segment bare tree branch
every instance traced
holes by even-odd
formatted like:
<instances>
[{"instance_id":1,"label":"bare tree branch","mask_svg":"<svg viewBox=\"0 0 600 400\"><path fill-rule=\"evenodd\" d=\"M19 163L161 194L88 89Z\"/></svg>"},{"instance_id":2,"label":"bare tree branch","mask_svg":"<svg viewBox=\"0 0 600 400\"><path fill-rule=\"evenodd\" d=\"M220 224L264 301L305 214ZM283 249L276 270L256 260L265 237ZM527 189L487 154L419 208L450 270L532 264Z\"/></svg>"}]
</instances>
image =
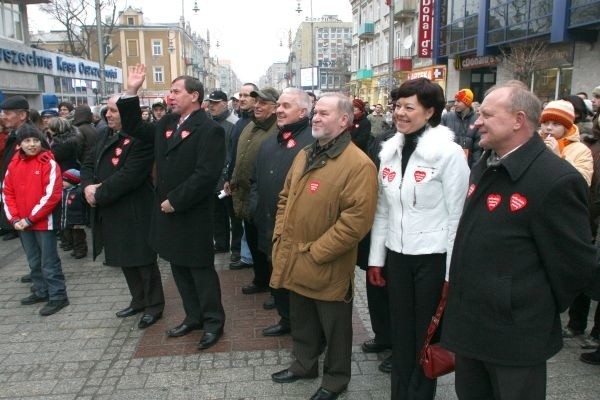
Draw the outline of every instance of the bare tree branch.
<instances>
[{"instance_id":1,"label":"bare tree branch","mask_svg":"<svg viewBox=\"0 0 600 400\"><path fill-rule=\"evenodd\" d=\"M499 48L502 54L506 63L512 71L515 79L528 83L533 73L543 65L548 62L551 56L548 51L546 42L539 40L530 40L512 44L508 47Z\"/></svg>"}]
</instances>

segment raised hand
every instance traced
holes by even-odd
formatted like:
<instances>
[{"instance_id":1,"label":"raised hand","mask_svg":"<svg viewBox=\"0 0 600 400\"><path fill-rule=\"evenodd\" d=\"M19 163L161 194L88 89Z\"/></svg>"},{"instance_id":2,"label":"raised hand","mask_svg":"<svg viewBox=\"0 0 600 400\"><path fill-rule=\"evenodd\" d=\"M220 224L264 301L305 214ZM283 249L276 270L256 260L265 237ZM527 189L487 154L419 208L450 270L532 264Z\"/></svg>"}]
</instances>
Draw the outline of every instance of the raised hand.
<instances>
[{"instance_id":1,"label":"raised hand","mask_svg":"<svg viewBox=\"0 0 600 400\"><path fill-rule=\"evenodd\" d=\"M136 65L128 68L127 89L126 93L129 95L137 95L137 93L140 88L145 80L146 76L146 65L138 63Z\"/></svg>"}]
</instances>

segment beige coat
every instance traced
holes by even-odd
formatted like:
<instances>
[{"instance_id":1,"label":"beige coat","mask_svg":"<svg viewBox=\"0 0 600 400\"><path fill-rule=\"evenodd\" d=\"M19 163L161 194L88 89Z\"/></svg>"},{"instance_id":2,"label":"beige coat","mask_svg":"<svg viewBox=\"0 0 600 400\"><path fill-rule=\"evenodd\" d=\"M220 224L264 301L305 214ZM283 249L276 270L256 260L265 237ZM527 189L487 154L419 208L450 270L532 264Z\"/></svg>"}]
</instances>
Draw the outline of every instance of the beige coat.
<instances>
[{"instance_id":1,"label":"beige coat","mask_svg":"<svg viewBox=\"0 0 600 400\"><path fill-rule=\"evenodd\" d=\"M270 285L274 288L285 288L309 298L327 301L352 301L357 245L370 229L373 221L377 198L377 174L374 164L360 149L350 141L350 134L344 133L330 149L316 157L309 167L305 168L309 156L314 148L314 143L298 153L289 171L279 200L273 239L274 243L272 257L273 270Z\"/></svg>"},{"instance_id":2,"label":"beige coat","mask_svg":"<svg viewBox=\"0 0 600 400\"><path fill-rule=\"evenodd\" d=\"M580 142L580 136L576 125L572 125L576 130L566 138L572 142L572 143L567 146L563 150L562 157L571 164L579 171L586 181L588 186L590 186L593 173L593 158L590 149L584 144Z\"/></svg>"}]
</instances>

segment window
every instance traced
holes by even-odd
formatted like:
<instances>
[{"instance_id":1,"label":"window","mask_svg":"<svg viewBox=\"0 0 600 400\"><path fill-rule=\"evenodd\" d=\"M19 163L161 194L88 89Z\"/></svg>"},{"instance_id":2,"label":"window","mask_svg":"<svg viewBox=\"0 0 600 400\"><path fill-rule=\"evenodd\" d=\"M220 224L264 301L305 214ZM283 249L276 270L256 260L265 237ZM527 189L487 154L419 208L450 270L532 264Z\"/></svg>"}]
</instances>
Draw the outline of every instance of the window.
<instances>
[{"instance_id":1,"label":"window","mask_svg":"<svg viewBox=\"0 0 600 400\"><path fill-rule=\"evenodd\" d=\"M133 17L127 17L127 25L129 26L133 26L135 21Z\"/></svg>"},{"instance_id":2,"label":"window","mask_svg":"<svg viewBox=\"0 0 600 400\"><path fill-rule=\"evenodd\" d=\"M18 8L18 4L10 4L0 1L0 37L3 36L5 37L22 41L23 40L23 36L21 20L21 16Z\"/></svg>"},{"instance_id":3,"label":"window","mask_svg":"<svg viewBox=\"0 0 600 400\"><path fill-rule=\"evenodd\" d=\"M127 42L127 56L132 57L138 57L138 40L128 39Z\"/></svg>"},{"instance_id":4,"label":"window","mask_svg":"<svg viewBox=\"0 0 600 400\"><path fill-rule=\"evenodd\" d=\"M164 81L164 71L162 66L156 66L158 67L153 67L153 71L154 81L156 83L163 83Z\"/></svg>"},{"instance_id":5,"label":"window","mask_svg":"<svg viewBox=\"0 0 600 400\"><path fill-rule=\"evenodd\" d=\"M159 56L163 55L162 46L162 40L158 39L153 39L152 42L152 54L155 56Z\"/></svg>"}]
</instances>

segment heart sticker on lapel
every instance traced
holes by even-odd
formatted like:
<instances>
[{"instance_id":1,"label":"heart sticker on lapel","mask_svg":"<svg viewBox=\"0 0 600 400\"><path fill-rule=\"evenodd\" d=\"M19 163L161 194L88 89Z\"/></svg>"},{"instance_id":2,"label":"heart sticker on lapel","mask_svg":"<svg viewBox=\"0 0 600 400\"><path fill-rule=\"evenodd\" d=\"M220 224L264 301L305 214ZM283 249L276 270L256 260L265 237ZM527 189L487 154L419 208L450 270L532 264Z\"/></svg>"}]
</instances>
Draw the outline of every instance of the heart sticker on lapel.
<instances>
[{"instance_id":1,"label":"heart sticker on lapel","mask_svg":"<svg viewBox=\"0 0 600 400\"><path fill-rule=\"evenodd\" d=\"M385 180L390 172L390 169L386 167L382 170L382 178Z\"/></svg>"},{"instance_id":2,"label":"heart sticker on lapel","mask_svg":"<svg viewBox=\"0 0 600 400\"><path fill-rule=\"evenodd\" d=\"M420 183L426 176L426 172L424 171L418 170L414 172L415 181L418 183Z\"/></svg>"},{"instance_id":3,"label":"heart sticker on lapel","mask_svg":"<svg viewBox=\"0 0 600 400\"><path fill-rule=\"evenodd\" d=\"M487 198L487 206L489 210L489 211L493 211L500 203L502 198L499 194L490 194Z\"/></svg>"},{"instance_id":4,"label":"heart sticker on lapel","mask_svg":"<svg viewBox=\"0 0 600 400\"><path fill-rule=\"evenodd\" d=\"M510 198L510 210L513 212L517 211L523 208L527 205L527 198L518 193L514 193Z\"/></svg>"},{"instance_id":5,"label":"heart sticker on lapel","mask_svg":"<svg viewBox=\"0 0 600 400\"><path fill-rule=\"evenodd\" d=\"M131 141L129 138L125 138L123 141L123 145L125 146L129 144Z\"/></svg>"},{"instance_id":6,"label":"heart sticker on lapel","mask_svg":"<svg viewBox=\"0 0 600 400\"><path fill-rule=\"evenodd\" d=\"M115 157L111 159L111 161L113 165L113 166L117 166L118 162L119 164L119 158L117 157Z\"/></svg>"},{"instance_id":7,"label":"heart sticker on lapel","mask_svg":"<svg viewBox=\"0 0 600 400\"><path fill-rule=\"evenodd\" d=\"M118 148L115 148L115 154L117 157L121 155L122 153L122 149L120 147L116 147Z\"/></svg>"},{"instance_id":8,"label":"heart sticker on lapel","mask_svg":"<svg viewBox=\"0 0 600 400\"><path fill-rule=\"evenodd\" d=\"M173 132L173 130L167 130L165 133L165 135L167 139L170 138Z\"/></svg>"},{"instance_id":9,"label":"heart sticker on lapel","mask_svg":"<svg viewBox=\"0 0 600 400\"><path fill-rule=\"evenodd\" d=\"M393 171L389 173L387 178L388 180L388 182L392 182L394 179L396 175L396 172Z\"/></svg>"},{"instance_id":10,"label":"heart sticker on lapel","mask_svg":"<svg viewBox=\"0 0 600 400\"><path fill-rule=\"evenodd\" d=\"M186 137L190 135L190 132L188 131L183 131L182 130L181 135L182 140L186 138Z\"/></svg>"},{"instance_id":11,"label":"heart sticker on lapel","mask_svg":"<svg viewBox=\"0 0 600 400\"><path fill-rule=\"evenodd\" d=\"M468 189L467 196L468 197L470 197L475 190L476 189L476 185L475 184L471 184Z\"/></svg>"}]
</instances>

